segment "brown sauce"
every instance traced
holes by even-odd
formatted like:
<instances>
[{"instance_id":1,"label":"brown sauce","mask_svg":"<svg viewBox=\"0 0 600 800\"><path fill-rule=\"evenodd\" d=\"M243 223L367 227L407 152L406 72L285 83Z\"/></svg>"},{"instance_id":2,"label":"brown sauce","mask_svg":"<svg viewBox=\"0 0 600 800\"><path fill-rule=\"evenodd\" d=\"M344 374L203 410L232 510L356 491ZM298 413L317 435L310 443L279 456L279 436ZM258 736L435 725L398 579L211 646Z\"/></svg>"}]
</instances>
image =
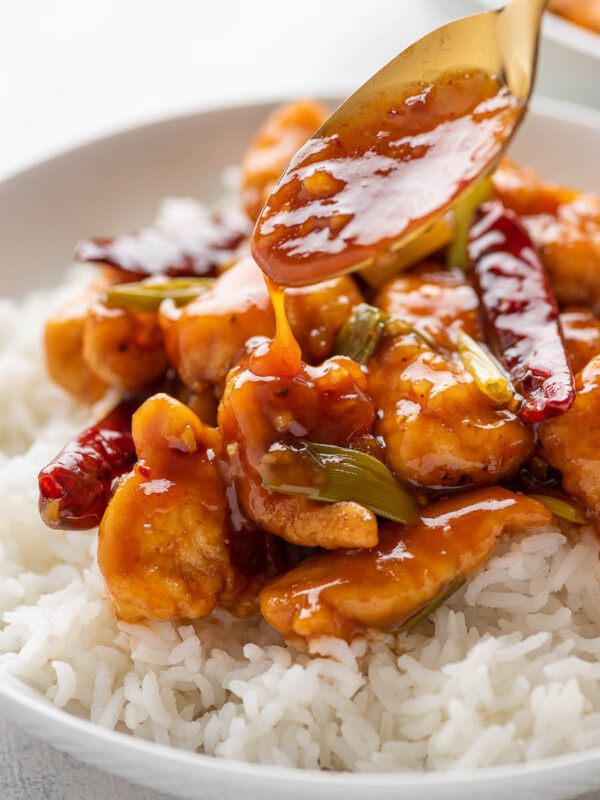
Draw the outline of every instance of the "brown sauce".
<instances>
[{"instance_id":1,"label":"brown sauce","mask_svg":"<svg viewBox=\"0 0 600 800\"><path fill-rule=\"evenodd\" d=\"M433 84L414 84L381 94L377 99L357 109L336 125L336 131L329 135L319 132L295 155L260 215L252 241L252 252L262 269L278 284L297 285L315 282L389 256L397 239L415 233L437 217L498 154L518 121L517 101L500 82L479 70L450 72Z\"/></svg>"}]
</instances>

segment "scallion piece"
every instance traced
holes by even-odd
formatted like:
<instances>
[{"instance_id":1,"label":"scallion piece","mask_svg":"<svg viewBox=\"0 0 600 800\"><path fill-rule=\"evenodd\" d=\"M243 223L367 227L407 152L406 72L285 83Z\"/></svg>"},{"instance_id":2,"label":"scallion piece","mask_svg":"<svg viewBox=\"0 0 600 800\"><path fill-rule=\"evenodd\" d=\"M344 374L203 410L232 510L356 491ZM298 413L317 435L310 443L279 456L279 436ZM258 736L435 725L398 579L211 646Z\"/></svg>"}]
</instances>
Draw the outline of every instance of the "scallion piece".
<instances>
[{"instance_id":1,"label":"scallion piece","mask_svg":"<svg viewBox=\"0 0 600 800\"><path fill-rule=\"evenodd\" d=\"M458 330L457 343L458 352L464 367L470 373L479 389L490 399L495 403L502 405L509 406L515 401L515 393L508 379L490 354L485 350L463 330Z\"/></svg>"},{"instance_id":2,"label":"scallion piece","mask_svg":"<svg viewBox=\"0 0 600 800\"><path fill-rule=\"evenodd\" d=\"M125 308L142 311L154 311L158 309L163 301L167 299L173 300L178 307L186 304L206 291L215 281L211 278L187 278L174 278L162 281L158 281L154 278L136 282L121 284L109 287L105 292L104 301L107 306Z\"/></svg>"},{"instance_id":3,"label":"scallion piece","mask_svg":"<svg viewBox=\"0 0 600 800\"><path fill-rule=\"evenodd\" d=\"M458 267L464 270L469 269L469 261L467 251L469 232L474 214L478 206L492 198L493 188L491 178L486 178L472 187L469 191L457 204L454 209L454 237L447 249L447 261L449 267Z\"/></svg>"},{"instance_id":4,"label":"scallion piece","mask_svg":"<svg viewBox=\"0 0 600 800\"><path fill-rule=\"evenodd\" d=\"M529 494L527 496L541 503L557 517L564 519L572 523L581 524L586 524L588 521L585 515L579 508L565 500L552 495L540 494Z\"/></svg>"},{"instance_id":5,"label":"scallion piece","mask_svg":"<svg viewBox=\"0 0 600 800\"><path fill-rule=\"evenodd\" d=\"M434 600L404 622L401 626L391 631L391 633L398 634L403 633L413 628L432 614L453 594L464 585L466 579L462 578L452 580L446 587Z\"/></svg>"},{"instance_id":6,"label":"scallion piece","mask_svg":"<svg viewBox=\"0 0 600 800\"><path fill-rule=\"evenodd\" d=\"M327 502L354 501L387 519L408 525L415 524L419 520L417 500L399 482L390 470L379 460L365 453L347 448L301 440L291 446L279 442L270 449L259 466L263 488L276 492Z\"/></svg>"},{"instance_id":7,"label":"scallion piece","mask_svg":"<svg viewBox=\"0 0 600 800\"><path fill-rule=\"evenodd\" d=\"M354 308L350 316L340 331L336 339L334 347L334 354L346 356L362 365L366 363L375 351L382 333L389 318L387 314L380 309L365 303L361 303Z\"/></svg>"},{"instance_id":8,"label":"scallion piece","mask_svg":"<svg viewBox=\"0 0 600 800\"><path fill-rule=\"evenodd\" d=\"M417 336L429 347L434 350L438 350L438 343L430 336L415 326L399 318L391 318L386 324L386 329L389 334L393 336L405 335L413 333Z\"/></svg>"}]
</instances>

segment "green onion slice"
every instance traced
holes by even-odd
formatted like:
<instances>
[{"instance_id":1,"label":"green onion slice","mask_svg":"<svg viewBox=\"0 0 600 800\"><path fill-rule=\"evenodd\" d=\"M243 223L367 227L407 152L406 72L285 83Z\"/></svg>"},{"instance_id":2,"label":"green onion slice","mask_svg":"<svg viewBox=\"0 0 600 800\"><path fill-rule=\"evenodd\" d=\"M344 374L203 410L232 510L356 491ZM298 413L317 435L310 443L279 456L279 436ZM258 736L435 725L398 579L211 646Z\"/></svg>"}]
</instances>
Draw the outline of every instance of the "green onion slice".
<instances>
[{"instance_id":1,"label":"green onion slice","mask_svg":"<svg viewBox=\"0 0 600 800\"><path fill-rule=\"evenodd\" d=\"M434 350L438 350L438 344L431 336L415 326L400 318L391 318L386 324L386 330L390 335L395 336L401 335L414 334L420 338L427 346Z\"/></svg>"},{"instance_id":2,"label":"green onion slice","mask_svg":"<svg viewBox=\"0 0 600 800\"><path fill-rule=\"evenodd\" d=\"M464 367L470 373L479 389L490 399L495 403L502 405L509 406L515 402L515 392L508 379L491 355L478 343L474 340L463 330L458 330L457 343L458 352Z\"/></svg>"},{"instance_id":3,"label":"green onion slice","mask_svg":"<svg viewBox=\"0 0 600 800\"><path fill-rule=\"evenodd\" d=\"M452 580L446 587L434 600L408 619L399 627L391 631L391 633L398 634L403 633L411 629L427 618L441 606L453 594L464 585L466 579L462 578L458 578Z\"/></svg>"},{"instance_id":4,"label":"green onion slice","mask_svg":"<svg viewBox=\"0 0 600 800\"><path fill-rule=\"evenodd\" d=\"M566 520L572 523L581 524L586 524L588 521L584 513L575 505L567 501L552 495L540 494L529 494L526 496L538 501L554 514L555 516Z\"/></svg>"},{"instance_id":5,"label":"green onion slice","mask_svg":"<svg viewBox=\"0 0 600 800\"><path fill-rule=\"evenodd\" d=\"M458 203L454 209L454 237L447 249L447 262L450 267L459 267L464 270L469 269L469 262L467 250L469 232L474 214L478 206L491 198L493 192L492 179L488 177L475 185Z\"/></svg>"},{"instance_id":6,"label":"green onion slice","mask_svg":"<svg viewBox=\"0 0 600 800\"><path fill-rule=\"evenodd\" d=\"M142 311L154 311L158 309L163 301L167 299L173 300L177 306L182 306L199 296L214 284L214 278L194 278L188 277L163 280L151 278L142 281L116 285L108 288L105 293L104 300L105 304L110 307L119 307Z\"/></svg>"},{"instance_id":7,"label":"green onion slice","mask_svg":"<svg viewBox=\"0 0 600 800\"><path fill-rule=\"evenodd\" d=\"M416 523L419 518L417 501L399 482L387 467L379 460L368 454L347 448L299 440L293 444L279 442L273 445L263 458L258 468L263 482L263 488L275 492L328 502L355 501L378 515L393 521L408 525Z\"/></svg>"},{"instance_id":8,"label":"green onion slice","mask_svg":"<svg viewBox=\"0 0 600 800\"><path fill-rule=\"evenodd\" d=\"M389 317L383 310L362 302L354 308L350 316L340 331L336 339L333 354L347 356L359 364L364 365L374 353Z\"/></svg>"}]
</instances>

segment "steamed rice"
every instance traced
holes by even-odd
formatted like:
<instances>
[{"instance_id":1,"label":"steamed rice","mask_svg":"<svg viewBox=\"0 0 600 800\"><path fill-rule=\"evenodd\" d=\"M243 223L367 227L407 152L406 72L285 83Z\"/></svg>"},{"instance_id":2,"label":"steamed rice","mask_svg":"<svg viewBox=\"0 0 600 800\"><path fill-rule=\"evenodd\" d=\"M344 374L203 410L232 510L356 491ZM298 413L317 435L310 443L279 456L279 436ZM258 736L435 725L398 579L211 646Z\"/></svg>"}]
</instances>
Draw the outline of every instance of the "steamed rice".
<instances>
[{"instance_id":1,"label":"steamed rice","mask_svg":"<svg viewBox=\"0 0 600 800\"><path fill-rule=\"evenodd\" d=\"M60 533L46 529L37 515L37 473L99 410L86 408L65 395L44 376L40 338L44 319L66 296L77 292L90 278L86 269L78 269L64 289L37 294L22 302L0 301L0 667L29 683L59 707L104 726L150 740L229 758L302 767L353 770L433 769L481 766L551 756L600 744L600 566L597 540L592 530L552 526L502 542L495 555L427 622L399 637L381 634L349 646L336 640L320 640L312 658L285 647L279 635L260 618L238 622L220 609L203 621L133 625L116 622L95 561L96 537L89 533ZM189 205L176 209L193 215L195 207Z\"/></svg>"}]
</instances>

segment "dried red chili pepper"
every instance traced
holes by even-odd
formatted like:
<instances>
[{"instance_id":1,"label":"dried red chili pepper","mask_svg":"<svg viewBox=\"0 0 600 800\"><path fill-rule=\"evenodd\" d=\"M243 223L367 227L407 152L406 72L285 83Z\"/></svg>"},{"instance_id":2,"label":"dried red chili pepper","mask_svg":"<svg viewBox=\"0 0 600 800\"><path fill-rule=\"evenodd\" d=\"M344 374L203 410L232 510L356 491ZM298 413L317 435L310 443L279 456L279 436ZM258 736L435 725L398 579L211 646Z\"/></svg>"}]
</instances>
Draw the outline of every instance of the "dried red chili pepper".
<instances>
[{"instance_id":1,"label":"dried red chili pepper","mask_svg":"<svg viewBox=\"0 0 600 800\"><path fill-rule=\"evenodd\" d=\"M218 266L231 259L232 252L251 231L251 226L245 215L237 209L227 209L197 225L176 230L155 228L143 229L133 234L126 234L115 237L101 237L84 239L77 244L74 257L81 262L100 262L117 267L139 278L157 274L179 277L202 276L213 274Z\"/></svg>"},{"instance_id":2,"label":"dried red chili pepper","mask_svg":"<svg viewBox=\"0 0 600 800\"><path fill-rule=\"evenodd\" d=\"M519 415L523 421L531 423L564 413L572 406L575 395L573 375L565 349L559 321L559 310L546 272L528 234L516 215L496 200L480 206L469 235L468 253L474 276L474 283L480 299L485 328L490 346L510 375L517 389L525 399Z\"/></svg>"},{"instance_id":3,"label":"dried red chili pepper","mask_svg":"<svg viewBox=\"0 0 600 800\"><path fill-rule=\"evenodd\" d=\"M39 508L42 519L49 527L65 530L82 530L96 527L100 522L110 499L113 480L131 469L137 458L131 432L131 418L136 406L132 403L122 402L104 418L69 441L60 453L38 475L40 495Z\"/></svg>"}]
</instances>

